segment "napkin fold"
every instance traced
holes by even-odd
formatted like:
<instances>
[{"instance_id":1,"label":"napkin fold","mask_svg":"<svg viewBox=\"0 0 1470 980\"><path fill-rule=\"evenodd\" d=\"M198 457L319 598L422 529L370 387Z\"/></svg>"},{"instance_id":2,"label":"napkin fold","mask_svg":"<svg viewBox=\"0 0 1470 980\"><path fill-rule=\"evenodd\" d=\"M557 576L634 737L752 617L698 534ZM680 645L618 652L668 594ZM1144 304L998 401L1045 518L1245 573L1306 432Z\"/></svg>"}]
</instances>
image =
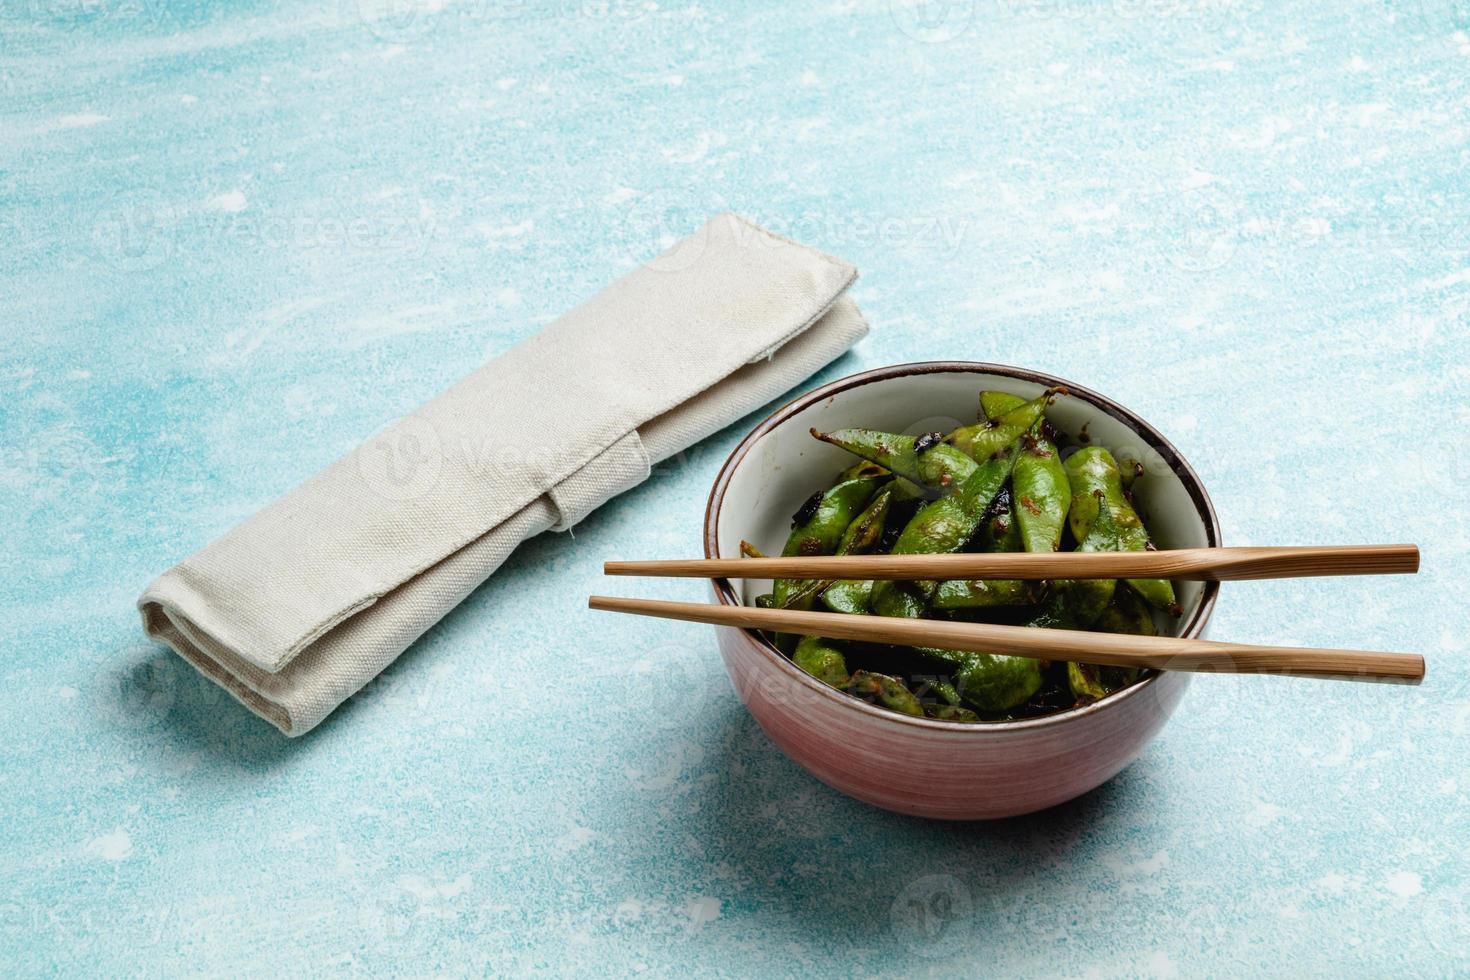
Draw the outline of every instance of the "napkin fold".
<instances>
[{"instance_id":1,"label":"napkin fold","mask_svg":"<svg viewBox=\"0 0 1470 980\"><path fill-rule=\"evenodd\" d=\"M157 578L138 601L145 629L288 736L304 734L364 685L493 573L521 541L543 531L568 529L605 501L647 479L651 467L790 389L848 349L868 330L856 306L843 293L857 276L853 266L725 214L467 377Z\"/></svg>"}]
</instances>

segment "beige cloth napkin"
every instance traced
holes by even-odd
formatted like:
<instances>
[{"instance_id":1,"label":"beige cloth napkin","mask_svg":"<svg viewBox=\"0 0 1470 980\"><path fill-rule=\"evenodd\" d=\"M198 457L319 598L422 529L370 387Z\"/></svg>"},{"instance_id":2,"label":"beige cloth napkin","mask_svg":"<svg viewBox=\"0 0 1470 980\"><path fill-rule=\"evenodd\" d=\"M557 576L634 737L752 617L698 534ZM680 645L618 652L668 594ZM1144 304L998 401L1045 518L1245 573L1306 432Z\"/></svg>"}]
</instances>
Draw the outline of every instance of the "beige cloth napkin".
<instances>
[{"instance_id":1,"label":"beige cloth napkin","mask_svg":"<svg viewBox=\"0 0 1470 980\"><path fill-rule=\"evenodd\" d=\"M867 329L854 303L842 295L857 275L851 265L766 232L734 215L720 215L668 251L469 376L153 581L138 602L146 630L287 735L308 732L491 575L522 540L546 530L568 529L607 499L644 481L655 464L778 396L847 350Z\"/></svg>"}]
</instances>

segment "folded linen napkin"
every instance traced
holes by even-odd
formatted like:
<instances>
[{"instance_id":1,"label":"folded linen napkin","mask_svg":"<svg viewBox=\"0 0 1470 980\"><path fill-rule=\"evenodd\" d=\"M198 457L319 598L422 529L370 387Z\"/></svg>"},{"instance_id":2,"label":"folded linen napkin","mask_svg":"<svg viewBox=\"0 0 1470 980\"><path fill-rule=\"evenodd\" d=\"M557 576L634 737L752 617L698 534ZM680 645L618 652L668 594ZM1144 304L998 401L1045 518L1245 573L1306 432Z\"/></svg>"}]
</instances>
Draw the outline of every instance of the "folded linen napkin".
<instances>
[{"instance_id":1,"label":"folded linen napkin","mask_svg":"<svg viewBox=\"0 0 1470 980\"><path fill-rule=\"evenodd\" d=\"M868 329L854 303L842 294L857 276L852 265L771 234L733 215L721 215L659 257L467 377L156 579L138 601L145 629L288 736L308 732L493 573L521 541L543 531L568 529L606 500L646 479L652 466L779 395L846 351Z\"/></svg>"}]
</instances>

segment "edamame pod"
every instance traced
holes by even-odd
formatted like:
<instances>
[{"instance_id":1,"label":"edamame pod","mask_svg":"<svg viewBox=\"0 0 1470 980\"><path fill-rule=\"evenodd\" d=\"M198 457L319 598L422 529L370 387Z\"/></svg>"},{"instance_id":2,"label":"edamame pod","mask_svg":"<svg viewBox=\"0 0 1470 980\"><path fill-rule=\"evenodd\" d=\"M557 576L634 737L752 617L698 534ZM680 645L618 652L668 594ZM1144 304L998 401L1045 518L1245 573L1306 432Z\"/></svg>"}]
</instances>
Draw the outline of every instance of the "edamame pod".
<instances>
[{"instance_id":1,"label":"edamame pod","mask_svg":"<svg viewBox=\"0 0 1470 980\"><path fill-rule=\"evenodd\" d=\"M866 477L879 477L889 475L889 471L885 468L864 458L844 469L838 476L835 482L839 482Z\"/></svg>"},{"instance_id":2,"label":"edamame pod","mask_svg":"<svg viewBox=\"0 0 1470 980\"><path fill-rule=\"evenodd\" d=\"M850 682L844 654L822 638L814 636L804 636L798 643L792 655L792 661L801 669L824 683L840 688L845 686Z\"/></svg>"},{"instance_id":3,"label":"edamame pod","mask_svg":"<svg viewBox=\"0 0 1470 980\"><path fill-rule=\"evenodd\" d=\"M1024 605L1035 600L1029 584L1020 580L978 580L951 580L940 582L933 594L931 602L932 608L939 611Z\"/></svg>"},{"instance_id":4,"label":"edamame pod","mask_svg":"<svg viewBox=\"0 0 1470 980\"><path fill-rule=\"evenodd\" d=\"M956 447L978 462L983 462L1029 431L1042 419L1044 410L1053 393L1049 391L1040 396L1025 403L997 418L956 429L946 438Z\"/></svg>"},{"instance_id":5,"label":"edamame pod","mask_svg":"<svg viewBox=\"0 0 1470 980\"><path fill-rule=\"evenodd\" d=\"M979 541L984 552L1018 552L1025 549L1014 510L1014 497L1011 484L1007 484L996 497L980 530Z\"/></svg>"},{"instance_id":6,"label":"edamame pod","mask_svg":"<svg viewBox=\"0 0 1470 980\"><path fill-rule=\"evenodd\" d=\"M1087 447L1072 455L1065 464L1074 497L1068 518L1074 537L1083 542L1088 536L1103 504L1108 506L1114 525L1112 547L1099 547L1094 550L1145 551L1151 547L1148 532L1123 490L1119 469L1111 454L1103 447ZM1138 579L1127 581L1149 604L1168 611L1175 616L1182 614L1171 581L1160 579Z\"/></svg>"},{"instance_id":7,"label":"edamame pod","mask_svg":"<svg viewBox=\"0 0 1470 980\"><path fill-rule=\"evenodd\" d=\"M962 706L949 704L924 704L923 709L926 717L942 720L967 723L978 723L983 720L973 711Z\"/></svg>"},{"instance_id":8,"label":"edamame pod","mask_svg":"<svg viewBox=\"0 0 1470 980\"><path fill-rule=\"evenodd\" d=\"M917 649L923 654L954 667L953 682L961 699L973 708L988 712L1005 711L1023 704L1041 689L1044 680L1040 660L1020 657L923 647Z\"/></svg>"},{"instance_id":9,"label":"edamame pod","mask_svg":"<svg viewBox=\"0 0 1470 980\"><path fill-rule=\"evenodd\" d=\"M994 500L1010 475L1012 461L1010 453L981 463L960 488L950 495L924 505L907 524L892 549L891 554L953 553L960 550L975 534ZM894 582L876 582L873 588L873 607L881 616L886 594L896 591ZM934 582L914 583L926 604L938 583Z\"/></svg>"},{"instance_id":10,"label":"edamame pod","mask_svg":"<svg viewBox=\"0 0 1470 980\"><path fill-rule=\"evenodd\" d=\"M916 436L859 428L845 428L827 434L811 429L813 437L844 449L864 459L877 464L932 493L944 493L962 483L974 469L974 460L944 442L941 434L937 432Z\"/></svg>"},{"instance_id":11,"label":"edamame pod","mask_svg":"<svg viewBox=\"0 0 1470 980\"><path fill-rule=\"evenodd\" d=\"M1132 590L1120 590L1092 628L1102 631L1123 634L1150 636L1157 635L1157 628L1149 609ZM1068 676L1070 688L1077 697L1095 699L1126 687L1138 678L1140 671L1136 668L1109 666L1069 664Z\"/></svg>"},{"instance_id":12,"label":"edamame pod","mask_svg":"<svg viewBox=\"0 0 1470 980\"><path fill-rule=\"evenodd\" d=\"M792 530L782 551L783 557L831 555L837 547L844 533L876 490L878 481L868 476L839 483L826 491L813 494L792 517ZM803 579L777 579L774 584L774 595L777 608L791 608L790 595L802 587Z\"/></svg>"},{"instance_id":13,"label":"edamame pod","mask_svg":"<svg viewBox=\"0 0 1470 980\"><path fill-rule=\"evenodd\" d=\"M953 580L940 583L931 599L935 610L947 610L1022 605L1036 601L1036 585L1030 581L1013 580ZM993 501L979 532L978 539L982 551L991 553L1021 551L1024 547L1012 505L1012 490L1006 485Z\"/></svg>"},{"instance_id":14,"label":"edamame pod","mask_svg":"<svg viewBox=\"0 0 1470 980\"><path fill-rule=\"evenodd\" d=\"M1020 396L1000 391L981 391L979 397L980 408L979 421L998 419L1005 414L1025 404L1027 400Z\"/></svg>"},{"instance_id":15,"label":"edamame pod","mask_svg":"<svg viewBox=\"0 0 1470 980\"><path fill-rule=\"evenodd\" d=\"M869 607L875 615L898 618L922 618L927 608L927 596L921 593L919 582L873 582L869 599Z\"/></svg>"},{"instance_id":16,"label":"edamame pod","mask_svg":"<svg viewBox=\"0 0 1470 980\"><path fill-rule=\"evenodd\" d=\"M833 553L838 556L866 554L875 548L883 535L886 517L893 495L891 485L880 488L861 513L848 525ZM785 608L809 609L815 596L831 586L833 579L821 580L803 580L799 586L788 593Z\"/></svg>"},{"instance_id":17,"label":"edamame pod","mask_svg":"<svg viewBox=\"0 0 1470 980\"><path fill-rule=\"evenodd\" d=\"M1044 437L1032 437L1027 435L1015 460L1012 476L1012 494L1016 520L1025 551L1036 553L1056 552L1060 547L1064 528L1067 522L1072 493L1069 476L1061 461L1057 446Z\"/></svg>"},{"instance_id":18,"label":"edamame pod","mask_svg":"<svg viewBox=\"0 0 1470 980\"><path fill-rule=\"evenodd\" d=\"M869 580L836 580L821 593L821 600L831 611L849 614L864 615L869 612L873 582Z\"/></svg>"},{"instance_id":19,"label":"edamame pod","mask_svg":"<svg viewBox=\"0 0 1470 980\"><path fill-rule=\"evenodd\" d=\"M1124 590L1117 593L1113 601L1105 610L1095 625L1101 631L1123 634L1146 636L1155 636L1158 632L1152 614L1135 593L1129 590Z\"/></svg>"},{"instance_id":20,"label":"edamame pod","mask_svg":"<svg viewBox=\"0 0 1470 980\"><path fill-rule=\"evenodd\" d=\"M1067 668L1069 687L1080 703L1096 701L1111 692L1101 677L1101 668L1097 665L1069 662Z\"/></svg>"},{"instance_id":21,"label":"edamame pod","mask_svg":"<svg viewBox=\"0 0 1470 980\"><path fill-rule=\"evenodd\" d=\"M924 715L923 705L904 684L900 679L887 675L861 670L852 674L849 690L858 695L870 699L875 698L886 707L904 714L920 717Z\"/></svg>"}]
</instances>

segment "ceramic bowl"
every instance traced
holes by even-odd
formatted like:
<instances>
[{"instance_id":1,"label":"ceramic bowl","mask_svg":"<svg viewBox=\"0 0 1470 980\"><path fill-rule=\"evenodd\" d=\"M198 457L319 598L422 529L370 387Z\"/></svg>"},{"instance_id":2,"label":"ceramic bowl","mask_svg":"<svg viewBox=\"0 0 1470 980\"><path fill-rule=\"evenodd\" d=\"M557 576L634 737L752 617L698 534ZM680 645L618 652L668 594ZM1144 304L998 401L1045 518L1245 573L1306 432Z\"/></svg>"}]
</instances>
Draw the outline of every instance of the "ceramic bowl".
<instances>
[{"instance_id":1,"label":"ceramic bowl","mask_svg":"<svg viewBox=\"0 0 1470 980\"><path fill-rule=\"evenodd\" d=\"M1054 806L1097 787L1133 761L1175 710L1188 682L1188 674L1154 671L1132 686L1084 707L1023 721L973 725L910 717L865 703L809 677L754 631L718 627L718 644L738 695L771 740L802 768L837 790L884 809L931 818L986 819L1018 815ZM771 553L780 553L792 514L810 494L852 461L846 452L811 438L809 430L861 426L915 434L975 422L978 391L991 388L1030 397L1059 384L1069 390L1048 409L1048 417L1069 434L1142 462L1145 470L1134 485L1135 500L1159 548L1220 546L1220 529L1208 495L1192 469L1158 430L1117 402L1069 381L1030 370L975 362L923 362L876 369L837 380L794 400L761 423L735 448L719 472L709 498L703 531L706 557L737 557L742 537ZM1176 583L1184 615L1167 625L1177 636L1202 636L1219 592L1217 583ZM739 605L770 589L769 580L712 581L715 602Z\"/></svg>"}]
</instances>

